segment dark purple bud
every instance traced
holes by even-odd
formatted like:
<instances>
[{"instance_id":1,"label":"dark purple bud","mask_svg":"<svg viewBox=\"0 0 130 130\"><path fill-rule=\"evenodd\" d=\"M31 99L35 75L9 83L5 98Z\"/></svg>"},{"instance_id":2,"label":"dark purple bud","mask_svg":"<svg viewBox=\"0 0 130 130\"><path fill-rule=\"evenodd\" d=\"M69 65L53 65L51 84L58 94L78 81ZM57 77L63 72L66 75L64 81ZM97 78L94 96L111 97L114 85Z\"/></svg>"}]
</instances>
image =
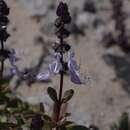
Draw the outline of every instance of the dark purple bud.
<instances>
[{"instance_id":1,"label":"dark purple bud","mask_svg":"<svg viewBox=\"0 0 130 130\"><path fill-rule=\"evenodd\" d=\"M0 26L4 26L8 25L9 21L9 19L5 16L0 16Z\"/></svg>"},{"instance_id":2,"label":"dark purple bud","mask_svg":"<svg viewBox=\"0 0 130 130\"><path fill-rule=\"evenodd\" d=\"M6 3L2 0L0 2L0 15L8 15L9 13L9 9Z\"/></svg>"},{"instance_id":3,"label":"dark purple bud","mask_svg":"<svg viewBox=\"0 0 130 130\"><path fill-rule=\"evenodd\" d=\"M70 33L67 29L63 28L60 28L56 33L57 37L59 38L63 37L61 38L65 38L69 37Z\"/></svg>"},{"instance_id":4,"label":"dark purple bud","mask_svg":"<svg viewBox=\"0 0 130 130\"><path fill-rule=\"evenodd\" d=\"M40 114L38 115L36 115L32 120L31 124L31 128L35 130L42 130L43 124L44 126L44 121L41 116Z\"/></svg>"},{"instance_id":5,"label":"dark purple bud","mask_svg":"<svg viewBox=\"0 0 130 130\"><path fill-rule=\"evenodd\" d=\"M68 13L68 5L66 3L60 2L59 4L56 12L57 16L62 17Z\"/></svg>"},{"instance_id":6,"label":"dark purple bud","mask_svg":"<svg viewBox=\"0 0 130 130\"><path fill-rule=\"evenodd\" d=\"M58 52L59 50L59 48L60 44L56 42L55 42L52 47L55 52Z\"/></svg>"},{"instance_id":7,"label":"dark purple bud","mask_svg":"<svg viewBox=\"0 0 130 130\"><path fill-rule=\"evenodd\" d=\"M0 40L2 41L6 41L10 35L6 30L6 28L2 28L4 29L0 29Z\"/></svg>"},{"instance_id":8,"label":"dark purple bud","mask_svg":"<svg viewBox=\"0 0 130 130\"><path fill-rule=\"evenodd\" d=\"M68 44L64 44L64 48L67 53L71 48L72 47Z\"/></svg>"},{"instance_id":9,"label":"dark purple bud","mask_svg":"<svg viewBox=\"0 0 130 130\"><path fill-rule=\"evenodd\" d=\"M56 19L55 22L55 26L58 28L62 26L63 26L64 23L63 22L61 18L60 17Z\"/></svg>"},{"instance_id":10,"label":"dark purple bud","mask_svg":"<svg viewBox=\"0 0 130 130\"><path fill-rule=\"evenodd\" d=\"M10 51L8 50L0 50L0 60L3 60L4 58L4 60L8 58L9 58Z\"/></svg>"},{"instance_id":11,"label":"dark purple bud","mask_svg":"<svg viewBox=\"0 0 130 130\"><path fill-rule=\"evenodd\" d=\"M72 47L68 44L64 42L62 45L57 43L56 42L53 46L54 51L57 52L64 52L62 53L68 52L71 48Z\"/></svg>"},{"instance_id":12,"label":"dark purple bud","mask_svg":"<svg viewBox=\"0 0 130 130\"><path fill-rule=\"evenodd\" d=\"M61 17L63 22L65 23L63 24L70 24L71 22L71 16L69 14L63 17Z\"/></svg>"},{"instance_id":13,"label":"dark purple bud","mask_svg":"<svg viewBox=\"0 0 130 130\"><path fill-rule=\"evenodd\" d=\"M90 1L85 1L83 9L86 13L87 12L95 14L97 10L96 9L95 5L93 1L89 0Z\"/></svg>"},{"instance_id":14,"label":"dark purple bud","mask_svg":"<svg viewBox=\"0 0 130 130\"><path fill-rule=\"evenodd\" d=\"M24 68L24 69L21 73L21 79L26 80L27 80L31 77L31 73L29 69L28 68Z\"/></svg>"}]
</instances>

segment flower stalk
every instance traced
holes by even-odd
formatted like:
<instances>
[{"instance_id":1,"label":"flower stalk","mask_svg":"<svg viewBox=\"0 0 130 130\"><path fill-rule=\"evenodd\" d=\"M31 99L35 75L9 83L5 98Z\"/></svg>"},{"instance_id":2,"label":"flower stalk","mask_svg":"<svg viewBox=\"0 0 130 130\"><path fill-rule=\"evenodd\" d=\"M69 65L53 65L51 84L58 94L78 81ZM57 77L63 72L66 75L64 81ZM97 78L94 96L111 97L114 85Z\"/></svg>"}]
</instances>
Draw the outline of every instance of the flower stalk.
<instances>
[{"instance_id":1,"label":"flower stalk","mask_svg":"<svg viewBox=\"0 0 130 130\"><path fill-rule=\"evenodd\" d=\"M1 59L1 63L0 74L0 80L4 79L3 78L4 66L4 59ZM1 49L2 53L4 49L4 45L2 39L1 41Z\"/></svg>"},{"instance_id":2,"label":"flower stalk","mask_svg":"<svg viewBox=\"0 0 130 130\"><path fill-rule=\"evenodd\" d=\"M62 99L63 87L64 77L64 73L62 69L60 72L60 86L59 93L59 97L57 105L58 110L57 108L57 113L56 122L58 122L59 121L61 108L62 103ZM61 51L61 57L60 61L62 64L63 66L63 54ZM61 38L60 41L61 45L63 42L63 38ZM57 129L58 130L58 126Z\"/></svg>"},{"instance_id":3,"label":"flower stalk","mask_svg":"<svg viewBox=\"0 0 130 130\"><path fill-rule=\"evenodd\" d=\"M126 53L130 51L130 47L128 38L127 33L125 22L126 22L126 17L127 19L126 15L126 11L125 13L123 9L124 5L124 1L122 0L110 0L110 1L112 5L113 14L113 18L115 21L115 29L117 32L117 36L116 41L117 43L124 52Z\"/></svg>"},{"instance_id":4,"label":"flower stalk","mask_svg":"<svg viewBox=\"0 0 130 130\"><path fill-rule=\"evenodd\" d=\"M59 130L59 128L58 124L60 120L61 115L59 114L61 113L62 101L63 86L64 80L64 74L66 70L65 69L64 53L67 52L70 48L71 47L67 44L63 44L66 42L64 42L64 38L67 38L69 36L70 32L66 29L65 28L65 24L69 24L71 21L71 16L69 14L68 9L68 5L66 3L60 2L60 3L57 9L56 13L58 17L55 22L55 25L57 29L56 32L57 37L59 40L59 44L54 47L55 48L54 51L60 53L60 63L62 67L59 73L60 73L60 86L58 100L56 104L55 103L56 107L56 110L54 115L56 116L55 119L55 121L57 124L56 130ZM64 45L69 46L69 49L68 50L64 47L66 46Z\"/></svg>"},{"instance_id":5,"label":"flower stalk","mask_svg":"<svg viewBox=\"0 0 130 130\"><path fill-rule=\"evenodd\" d=\"M1 65L0 76L0 80L4 79L3 78L4 66L4 60L1 60Z\"/></svg>"},{"instance_id":6,"label":"flower stalk","mask_svg":"<svg viewBox=\"0 0 130 130\"><path fill-rule=\"evenodd\" d=\"M60 82L58 95L56 90L52 87L48 87L47 91L50 98L53 100L54 104L53 111L53 115L50 120L51 120L51 123L55 125L49 129L55 128L57 130L61 129L62 126L63 128L63 122L64 124L68 115L68 114L66 111L66 105L70 99L71 99L74 94L74 90L72 89L70 89L66 91L63 93L64 81L64 75L69 73L70 79L73 83L80 85L83 84L83 83L80 78L79 73L79 67L74 57L75 56L73 52L71 51L71 47L64 39L69 37L70 35L70 33L66 25L71 23L71 18L70 14L68 10L68 6L66 3L62 2L60 2L57 8L56 15L58 16L55 21L56 32L55 33L58 39L59 40L55 42L53 46L54 54L54 59L52 63L50 64L49 65L47 71L43 72L40 72L35 78L40 81L45 81L49 79L50 79L50 77L56 74L59 74L60 76ZM67 56L65 55L63 54L67 54Z\"/></svg>"},{"instance_id":7,"label":"flower stalk","mask_svg":"<svg viewBox=\"0 0 130 130\"><path fill-rule=\"evenodd\" d=\"M0 80L4 79L3 78L4 66L4 62L7 57L4 55L8 54L6 52L8 51L5 51L4 46L4 42L8 39L9 35L6 29L7 29L7 26L9 22L9 20L7 16L9 15L9 9L6 3L2 0L0 2L0 20L1 18L0 25L0 40L1 44L0 55L1 68L0 69Z\"/></svg>"}]
</instances>

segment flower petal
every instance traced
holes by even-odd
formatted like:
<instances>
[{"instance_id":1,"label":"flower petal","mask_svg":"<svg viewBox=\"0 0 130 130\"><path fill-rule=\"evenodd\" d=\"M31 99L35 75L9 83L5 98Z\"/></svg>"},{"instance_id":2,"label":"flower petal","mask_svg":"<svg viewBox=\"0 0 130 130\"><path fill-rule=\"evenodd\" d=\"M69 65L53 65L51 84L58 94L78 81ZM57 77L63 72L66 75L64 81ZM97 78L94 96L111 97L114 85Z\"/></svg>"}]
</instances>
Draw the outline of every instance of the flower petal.
<instances>
[{"instance_id":1,"label":"flower petal","mask_svg":"<svg viewBox=\"0 0 130 130\"><path fill-rule=\"evenodd\" d=\"M16 65L12 65L11 69L11 73L14 75L16 75L20 77L22 76L22 73L21 73Z\"/></svg>"},{"instance_id":2,"label":"flower petal","mask_svg":"<svg viewBox=\"0 0 130 130\"><path fill-rule=\"evenodd\" d=\"M74 58L74 52L69 52L69 56L68 60L69 58L68 63L68 67L71 81L76 84L82 84L82 82L79 75L79 68L80 68L77 64L76 60Z\"/></svg>"},{"instance_id":3,"label":"flower petal","mask_svg":"<svg viewBox=\"0 0 130 130\"><path fill-rule=\"evenodd\" d=\"M53 63L49 65L49 70L50 72L55 74L59 73L62 68L62 66L60 62L61 55L59 54L61 53L55 53L54 55L54 59Z\"/></svg>"},{"instance_id":4,"label":"flower petal","mask_svg":"<svg viewBox=\"0 0 130 130\"><path fill-rule=\"evenodd\" d=\"M43 71L43 73L39 73L36 77L36 79L40 81L44 81L49 80L50 76L50 72L48 71L44 73Z\"/></svg>"},{"instance_id":5,"label":"flower petal","mask_svg":"<svg viewBox=\"0 0 130 130\"><path fill-rule=\"evenodd\" d=\"M50 72L56 74L60 72L61 68L62 68L60 63L59 62L55 62L51 64L50 63L49 68Z\"/></svg>"},{"instance_id":6,"label":"flower petal","mask_svg":"<svg viewBox=\"0 0 130 130\"><path fill-rule=\"evenodd\" d=\"M60 61L61 55L60 53L54 53L54 60Z\"/></svg>"},{"instance_id":7,"label":"flower petal","mask_svg":"<svg viewBox=\"0 0 130 130\"><path fill-rule=\"evenodd\" d=\"M83 84L80 78L78 73L74 71L69 70L71 71L69 71L71 81L76 84Z\"/></svg>"},{"instance_id":8,"label":"flower petal","mask_svg":"<svg viewBox=\"0 0 130 130\"><path fill-rule=\"evenodd\" d=\"M74 58L74 54L75 56L74 52L69 52L69 54L68 58L69 56L68 61L68 67L73 70L78 71L80 67L79 66Z\"/></svg>"},{"instance_id":9,"label":"flower petal","mask_svg":"<svg viewBox=\"0 0 130 130\"><path fill-rule=\"evenodd\" d=\"M17 73L15 68L13 66L10 70L10 72L13 76L14 75Z\"/></svg>"},{"instance_id":10,"label":"flower petal","mask_svg":"<svg viewBox=\"0 0 130 130\"><path fill-rule=\"evenodd\" d=\"M9 60L11 64L11 65L15 65L16 61L20 59L17 57L16 58L16 53L14 49L13 48L10 52L9 56Z\"/></svg>"},{"instance_id":11,"label":"flower petal","mask_svg":"<svg viewBox=\"0 0 130 130\"><path fill-rule=\"evenodd\" d=\"M17 66L16 65L16 61L20 59L17 57L16 58L16 53L14 49L13 48L10 52L9 56L9 60L12 67L11 68L11 73L14 75L16 75L21 78L24 78L24 76L22 72L20 71L19 70Z\"/></svg>"}]
</instances>

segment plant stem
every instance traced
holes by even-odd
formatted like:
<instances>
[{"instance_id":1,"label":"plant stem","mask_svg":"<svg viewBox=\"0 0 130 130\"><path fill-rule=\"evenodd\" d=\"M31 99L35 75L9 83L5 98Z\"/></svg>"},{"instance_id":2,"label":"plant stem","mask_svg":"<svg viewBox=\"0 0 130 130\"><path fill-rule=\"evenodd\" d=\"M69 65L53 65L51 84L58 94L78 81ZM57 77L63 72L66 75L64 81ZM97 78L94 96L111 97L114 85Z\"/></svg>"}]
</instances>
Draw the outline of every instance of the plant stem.
<instances>
[{"instance_id":1,"label":"plant stem","mask_svg":"<svg viewBox=\"0 0 130 130\"><path fill-rule=\"evenodd\" d=\"M4 60L1 61L1 65L0 76L0 80L4 79L3 78L4 66Z\"/></svg>"},{"instance_id":2,"label":"plant stem","mask_svg":"<svg viewBox=\"0 0 130 130\"><path fill-rule=\"evenodd\" d=\"M61 102L62 97L63 83L64 73L63 69L60 73L60 78L61 76L60 81L60 85L59 98L59 102ZM61 56L60 63L61 61L62 67L63 65L63 61L64 63L63 58L63 53L61 50ZM63 50L62 46L63 42L63 38L61 38L60 41L61 45L61 49L62 50Z\"/></svg>"},{"instance_id":3,"label":"plant stem","mask_svg":"<svg viewBox=\"0 0 130 130\"><path fill-rule=\"evenodd\" d=\"M3 78L4 66L4 59L1 59L1 63L0 76L0 80L4 79ZM2 40L1 41L1 52L5 51L4 50L4 44ZM2 56L2 58L3 58L3 57Z\"/></svg>"},{"instance_id":4,"label":"plant stem","mask_svg":"<svg viewBox=\"0 0 130 130\"><path fill-rule=\"evenodd\" d=\"M4 44L2 40L1 41L1 49L3 52L4 48Z\"/></svg>"},{"instance_id":5,"label":"plant stem","mask_svg":"<svg viewBox=\"0 0 130 130\"><path fill-rule=\"evenodd\" d=\"M60 76L60 86L59 93L59 97L57 105L57 112L56 116L57 114L56 121L57 122L59 122L60 115L62 102L62 98L63 86L64 75L64 71L62 70L61 69ZM60 61L63 66L63 61L64 63L63 58L63 53L61 50L61 57ZM61 48L62 51L63 38L60 38ZM56 130L59 130L59 128L57 125Z\"/></svg>"}]
</instances>

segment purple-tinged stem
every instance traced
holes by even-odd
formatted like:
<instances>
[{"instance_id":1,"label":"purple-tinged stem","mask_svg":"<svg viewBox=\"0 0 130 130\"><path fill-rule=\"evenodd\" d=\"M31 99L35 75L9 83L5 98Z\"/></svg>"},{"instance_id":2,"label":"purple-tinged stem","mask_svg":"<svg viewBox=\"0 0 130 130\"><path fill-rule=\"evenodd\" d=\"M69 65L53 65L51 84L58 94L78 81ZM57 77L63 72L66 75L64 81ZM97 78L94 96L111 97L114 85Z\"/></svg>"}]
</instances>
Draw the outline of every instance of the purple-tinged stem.
<instances>
[{"instance_id":1,"label":"purple-tinged stem","mask_svg":"<svg viewBox=\"0 0 130 130\"><path fill-rule=\"evenodd\" d=\"M1 63L0 76L0 80L4 79L3 78L4 66L4 59L1 59ZM1 51L4 51L4 44L2 40L1 41Z\"/></svg>"},{"instance_id":2,"label":"purple-tinged stem","mask_svg":"<svg viewBox=\"0 0 130 130\"><path fill-rule=\"evenodd\" d=\"M59 97L57 105L57 112L56 116L57 114L56 121L57 122L59 122L61 109L62 102L62 98L63 86L64 75L64 71L62 70L60 73L60 86L59 93ZM60 61L63 66L63 53L61 50L61 57ZM63 43L63 39L61 36L60 40L61 48ZM57 125L56 130L59 130L59 128ZM62 48L61 49L62 51Z\"/></svg>"}]
</instances>

